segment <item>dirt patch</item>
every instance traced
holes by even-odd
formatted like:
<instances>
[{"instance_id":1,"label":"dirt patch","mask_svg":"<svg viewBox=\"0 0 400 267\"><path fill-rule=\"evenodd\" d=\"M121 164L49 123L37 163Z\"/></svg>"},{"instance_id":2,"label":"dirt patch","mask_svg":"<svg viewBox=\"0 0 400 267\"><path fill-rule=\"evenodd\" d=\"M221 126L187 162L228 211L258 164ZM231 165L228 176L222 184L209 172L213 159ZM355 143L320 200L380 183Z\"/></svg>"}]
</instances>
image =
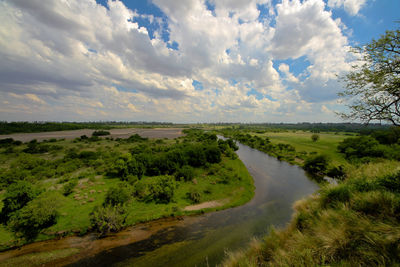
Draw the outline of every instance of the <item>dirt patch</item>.
<instances>
[{"instance_id":1,"label":"dirt patch","mask_svg":"<svg viewBox=\"0 0 400 267\"><path fill-rule=\"evenodd\" d=\"M225 201L207 201L209 202L204 202L199 204L187 206L183 209L186 211L191 211L203 209L210 208L218 207L223 205L224 203L225 205Z\"/></svg>"},{"instance_id":2,"label":"dirt patch","mask_svg":"<svg viewBox=\"0 0 400 267\"><path fill-rule=\"evenodd\" d=\"M182 132L183 128L156 128L152 129L132 128L126 128L122 129L115 129L107 130L111 134L103 137L122 138L129 138L131 135L138 134L143 137L152 138L164 138L173 139L184 135ZM7 135L0 135L0 139L11 138L24 142L27 142L35 139L39 141L53 139L73 139L79 137L83 135L90 137L95 130L87 129L80 129L82 130L59 131L50 132L30 133L18 133Z\"/></svg>"}]
</instances>

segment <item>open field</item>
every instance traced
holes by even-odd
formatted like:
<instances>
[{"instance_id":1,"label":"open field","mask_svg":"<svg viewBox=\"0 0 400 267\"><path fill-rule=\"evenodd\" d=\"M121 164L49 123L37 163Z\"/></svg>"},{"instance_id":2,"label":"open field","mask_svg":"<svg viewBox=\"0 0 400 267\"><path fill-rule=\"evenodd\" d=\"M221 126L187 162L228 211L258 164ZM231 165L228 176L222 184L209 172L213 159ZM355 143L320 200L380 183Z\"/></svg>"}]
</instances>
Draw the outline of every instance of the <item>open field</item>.
<instances>
[{"instance_id":1,"label":"open field","mask_svg":"<svg viewBox=\"0 0 400 267\"><path fill-rule=\"evenodd\" d=\"M49 132L31 133L18 133L6 135L0 135L0 139L11 138L24 142L27 142L35 139L39 141L47 140L55 138L56 139L73 139L79 137L83 135L90 137L95 130L89 129L84 129L80 130L60 131ZM106 137L119 138L127 138L134 134L138 134L143 137L152 138L167 138L172 139L183 135L182 128L157 128L151 129L129 128L124 128L120 129L114 129L106 130L111 133Z\"/></svg>"},{"instance_id":2,"label":"open field","mask_svg":"<svg viewBox=\"0 0 400 267\"><path fill-rule=\"evenodd\" d=\"M332 161L333 165L345 164L346 162L342 154L339 153L337 149L338 144L346 138L351 137L347 135L338 133L318 133L320 139L314 143L311 139L313 133L309 132L299 131L294 132L269 132L262 134L254 134L261 137L268 137L273 144L284 143L292 145L298 151L314 152L327 155Z\"/></svg>"}]
</instances>

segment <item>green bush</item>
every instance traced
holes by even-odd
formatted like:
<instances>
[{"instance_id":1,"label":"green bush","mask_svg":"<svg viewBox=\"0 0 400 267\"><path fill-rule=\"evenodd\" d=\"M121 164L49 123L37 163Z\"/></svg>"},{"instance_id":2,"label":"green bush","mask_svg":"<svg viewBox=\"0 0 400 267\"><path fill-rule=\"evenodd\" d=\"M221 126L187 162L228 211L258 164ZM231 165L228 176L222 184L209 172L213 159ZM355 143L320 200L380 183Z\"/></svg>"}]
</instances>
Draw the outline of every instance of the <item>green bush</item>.
<instances>
[{"instance_id":1,"label":"green bush","mask_svg":"<svg viewBox=\"0 0 400 267\"><path fill-rule=\"evenodd\" d=\"M189 189L189 192L187 192L187 198L193 203L199 203L201 199L201 195L200 191L197 188L193 187Z\"/></svg>"},{"instance_id":2,"label":"green bush","mask_svg":"<svg viewBox=\"0 0 400 267\"><path fill-rule=\"evenodd\" d=\"M321 191L321 202L324 207L330 206L334 206L338 203L343 202L347 202L350 200L351 192L348 185L342 184L334 187L326 188Z\"/></svg>"},{"instance_id":3,"label":"green bush","mask_svg":"<svg viewBox=\"0 0 400 267\"><path fill-rule=\"evenodd\" d=\"M94 131L92 134L92 136L103 136L110 135L110 132L108 131L100 130L96 130L98 131Z\"/></svg>"},{"instance_id":4,"label":"green bush","mask_svg":"<svg viewBox=\"0 0 400 267\"><path fill-rule=\"evenodd\" d=\"M303 168L308 172L321 175L325 174L328 164L328 158L324 155L317 155L309 157L305 160Z\"/></svg>"},{"instance_id":5,"label":"green bush","mask_svg":"<svg viewBox=\"0 0 400 267\"><path fill-rule=\"evenodd\" d=\"M37 198L31 201L25 206L21 209L14 213L10 219L9 225L11 229L17 236L21 236L28 240L33 240L38 234L42 230L51 226L56 223L56 220L58 215L57 208L62 204L61 196L57 193L52 192L50 193L45 193L41 195Z\"/></svg>"},{"instance_id":6,"label":"green bush","mask_svg":"<svg viewBox=\"0 0 400 267\"><path fill-rule=\"evenodd\" d=\"M400 193L400 171L397 172L397 173L389 175L387 175L377 179L377 181L376 181L378 185L383 187L390 191Z\"/></svg>"},{"instance_id":7,"label":"green bush","mask_svg":"<svg viewBox=\"0 0 400 267\"><path fill-rule=\"evenodd\" d=\"M151 183L148 188L151 199L157 202L158 203L168 203L172 200L176 188L176 184L174 178L171 176L161 176L157 177L154 177L153 181Z\"/></svg>"},{"instance_id":8,"label":"green bush","mask_svg":"<svg viewBox=\"0 0 400 267\"><path fill-rule=\"evenodd\" d=\"M343 166L339 165L341 166L335 166L329 169L327 173L328 176L337 179L342 180L344 179L346 174L344 170Z\"/></svg>"},{"instance_id":9,"label":"green bush","mask_svg":"<svg viewBox=\"0 0 400 267\"><path fill-rule=\"evenodd\" d=\"M109 205L114 206L118 205L122 205L130 199L130 193L128 189L124 183L121 183L116 186L109 188L105 197L104 204L104 206Z\"/></svg>"},{"instance_id":10,"label":"green bush","mask_svg":"<svg viewBox=\"0 0 400 267\"><path fill-rule=\"evenodd\" d=\"M18 181L10 185L7 189L4 195L3 203L3 207L1 211L0 217L2 222L4 223L8 222L9 219L13 213L22 208L29 202L35 198L40 192L27 181Z\"/></svg>"},{"instance_id":11,"label":"green bush","mask_svg":"<svg viewBox=\"0 0 400 267\"><path fill-rule=\"evenodd\" d=\"M380 157L384 156L384 152L381 145L373 138L369 136L362 136L358 137L352 138L347 138L342 141L338 146L339 152L344 154L347 159L355 158L372 157Z\"/></svg>"},{"instance_id":12,"label":"green bush","mask_svg":"<svg viewBox=\"0 0 400 267\"><path fill-rule=\"evenodd\" d=\"M194 168L191 167L187 165L184 166L178 170L177 171L175 174L175 179L179 181L183 180L185 181L189 181L193 180L194 176L195 176L195 172Z\"/></svg>"},{"instance_id":13,"label":"green bush","mask_svg":"<svg viewBox=\"0 0 400 267\"><path fill-rule=\"evenodd\" d=\"M108 205L106 206L96 206L89 216L92 230L93 230L99 233L101 237L111 232L117 232L122 229L124 225L126 217L125 211L121 205L113 206Z\"/></svg>"},{"instance_id":14,"label":"green bush","mask_svg":"<svg viewBox=\"0 0 400 267\"><path fill-rule=\"evenodd\" d=\"M70 195L73 191L73 190L78 183L79 182L75 179L73 179L71 180L64 185L62 191L63 195L66 196Z\"/></svg>"},{"instance_id":15,"label":"green bush","mask_svg":"<svg viewBox=\"0 0 400 267\"><path fill-rule=\"evenodd\" d=\"M311 136L311 140L314 142L318 141L320 137L318 134L312 134Z\"/></svg>"}]
</instances>

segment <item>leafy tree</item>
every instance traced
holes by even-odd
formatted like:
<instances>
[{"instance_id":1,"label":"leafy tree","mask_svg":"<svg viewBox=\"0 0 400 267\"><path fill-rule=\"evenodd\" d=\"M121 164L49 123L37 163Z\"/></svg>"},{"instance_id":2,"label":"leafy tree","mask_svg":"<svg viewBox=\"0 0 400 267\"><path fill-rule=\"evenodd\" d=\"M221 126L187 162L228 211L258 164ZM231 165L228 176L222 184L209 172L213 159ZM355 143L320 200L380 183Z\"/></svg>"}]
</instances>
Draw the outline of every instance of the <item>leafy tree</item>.
<instances>
[{"instance_id":1,"label":"leafy tree","mask_svg":"<svg viewBox=\"0 0 400 267\"><path fill-rule=\"evenodd\" d=\"M323 175L325 172L328 166L328 158L324 155L315 155L315 156L308 157L304 163L304 169L309 172L311 173Z\"/></svg>"},{"instance_id":2,"label":"leafy tree","mask_svg":"<svg viewBox=\"0 0 400 267\"><path fill-rule=\"evenodd\" d=\"M150 194L153 200L154 200L159 203L169 203L173 197L176 188L176 184L175 181L172 176L158 176L160 177L155 177L154 181L150 184L149 189Z\"/></svg>"},{"instance_id":3,"label":"leafy tree","mask_svg":"<svg viewBox=\"0 0 400 267\"><path fill-rule=\"evenodd\" d=\"M29 182L25 181L18 181L18 182L11 184L7 189L4 196L3 203L3 208L0 215L1 221L4 223L8 222L9 219L13 213L22 208L30 201L34 199L40 192L35 188Z\"/></svg>"},{"instance_id":4,"label":"leafy tree","mask_svg":"<svg viewBox=\"0 0 400 267\"><path fill-rule=\"evenodd\" d=\"M10 223L9 224L11 229L17 236L21 235L28 240L33 240L38 234L42 230L49 227L55 223L58 215L57 209L62 203L61 196L57 193L51 192L49 193L45 193L41 195L37 198L31 201L25 206L21 209L14 213L10 219Z\"/></svg>"},{"instance_id":5,"label":"leafy tree","mask_svg":"<svg viewBox=\"0 0 400 267\"><path fill-rule=\"evenodd\" d=\"M320 136L317 134L312 134L311 137L312 141L315 142L319 140Z\"/></svg>"},{"instance_id":6,"label":"leafy tree","mask_svg":"<svg viewBox=\"0 0 400 267\"><path fill-rule=\"evenodd\" d=\"M354 157L358 158L367 157L384 157L384 152L378 142L373 138L369 136L359 136L361 137L349 138L344 139L338 146L339 153L344 153L346 158L350 158Z\"/></svg>"},{"instance_id":7,"label":"leafy tree","mask_svg":"<svg viewBox=\"0 0 400 267\"><path fill-rule=\"evenodd\" d=\"M179 180L190 181L194 179L195 173L194 168L191 167L187 165L184 166L176 171L175 176L176 180L181 181Z\"/></svg>"},{"instance_id":8,"label":"leafy tree","mask_svg":"<svg viewBox=\"0 0 400 267\"><path fill-rule=\"evenodd\" d=\"M90 220L92 229L98 232L101 237L105 235L110 232L118 232L123 226L125 222L126 216L125 211L122 206L118 205L116 206L112 206L106 205L108 206L96 206L90 215Z\"/></svg>"},{"instance_id":9,"label":"leafy tree","mask_svg":"<svg viewBox=\"0 0 400 267\"><path fill-rule=\"evenodd\" d=\"M377 40L373 40L365 46L355 48L354 52L360 56L360 64L353 66L353 70L348 73L343 79L346 83L346 89L338 95L355 99L349 106L351 112L339 114L346 119L359 119L366 123L375 120L380 120L387 121L399 127L400 123L400 29L396 30L388 31Z\"/></svg>"},{"instance_id":10,"label":"leafy tree","mask_svg":"<svg viewBox=\"0 0 400 267\"><path fill-rule=\"evenodd\" d=\"M114 187L109 188L109 190L108 190L104 201L104 205L110 205L114 206L118 205L122 205L130 199L130 193L128 189L126 187L124 183L120 183L120 184Z\"/></svg>"}]
</instances>

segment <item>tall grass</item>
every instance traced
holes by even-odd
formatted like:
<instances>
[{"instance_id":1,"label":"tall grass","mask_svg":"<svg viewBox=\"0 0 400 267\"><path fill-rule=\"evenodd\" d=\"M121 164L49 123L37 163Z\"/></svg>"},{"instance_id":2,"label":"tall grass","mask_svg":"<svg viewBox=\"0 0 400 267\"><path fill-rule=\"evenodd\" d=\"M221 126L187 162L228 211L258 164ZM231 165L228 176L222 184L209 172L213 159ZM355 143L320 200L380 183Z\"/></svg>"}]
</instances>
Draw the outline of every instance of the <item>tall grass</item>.
<instances>
[{"instance_id":1,"label":"tall grass","mask_svg":"<svg viewBox=\"0 0 400 267\"><path fill-rule=\"evenodd\" d=\"M273 230L264 240L252 245L248 250L235 253L230 253L224 262L222 266L318 266L322 265L337 266L387 266L400 265L400 172L393 173L393 168L391 171L387 170L380 176L369 175L350 178L336 186L329 185L324 187L311 197L297 202L295 206L296 212L290 225L284 230ZM378 168L389 165L393 167L392 163L388 162L384 164L378 164ZM366 169L373 168L371 163Z\"/></svg>"}]
</instances>

